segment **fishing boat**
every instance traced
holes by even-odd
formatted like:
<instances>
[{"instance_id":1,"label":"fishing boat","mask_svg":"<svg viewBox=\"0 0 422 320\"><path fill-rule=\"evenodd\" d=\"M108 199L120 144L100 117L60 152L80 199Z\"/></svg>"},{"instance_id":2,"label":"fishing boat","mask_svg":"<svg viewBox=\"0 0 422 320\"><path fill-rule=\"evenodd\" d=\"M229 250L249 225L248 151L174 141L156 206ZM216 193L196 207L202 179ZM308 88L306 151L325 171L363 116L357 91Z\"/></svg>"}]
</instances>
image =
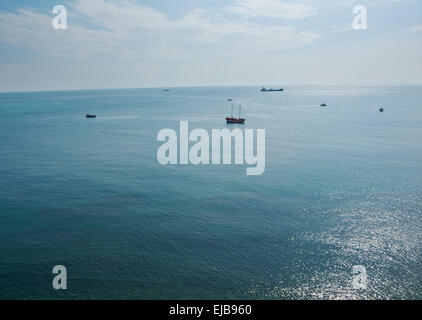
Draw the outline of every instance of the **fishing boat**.
<instances>
[{"instance_id":1,"label":"fishing boat","mask_svg":"<svg viewBox=\"0 0 422 320\"><path fill-rule=\"evenodd\" d=\"M274 89L270 88L272 89L266 89L264 86L261 90L261 92L281 92L285 90L282 88L278 89Z\"/></svg>"},{"instance_id":2,"label":"fishing boat","mask_svg":"<svg viewBox=\"0 0 422 320\"><path fill-rule=\"evenodd\" d=\"M86 116L86 118L96 118L96 115L94 114L87 113Z\"/></svg>"},{"instance_id":3,"label":"fishing boat","mask_svg":"<svg viewBox=\"0 0 422 320\"><path fill-rule=\"evenodd\" d=\"M234 123L243 124L245 123L245 119L243 118L241 118L241 105L239 105L239 116L238 118L234 118L233 113L233 105L232 103L231 112L231 117L226 117L226 122L229 123Z\"/></svg>"}]
</instances>

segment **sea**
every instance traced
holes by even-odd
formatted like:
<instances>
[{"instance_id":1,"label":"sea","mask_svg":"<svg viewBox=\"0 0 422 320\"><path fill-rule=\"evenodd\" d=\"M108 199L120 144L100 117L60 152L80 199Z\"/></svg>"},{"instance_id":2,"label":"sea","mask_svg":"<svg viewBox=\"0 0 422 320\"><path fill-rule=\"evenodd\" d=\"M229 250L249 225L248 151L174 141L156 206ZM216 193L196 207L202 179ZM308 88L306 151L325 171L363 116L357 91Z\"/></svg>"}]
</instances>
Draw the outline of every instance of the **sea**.
<instances>
[{"instance_id":1,"label":"sea","mask_svg":"<svg viewBox=\"0 0 422 320\"><path fill-rule=\"evenodd\" d=\"M200 87L9 93L0 93L0 299L422 299L422 85L380 87L286 86L284 92L260 92L261 87ZM255 176L245 174L248 165L160 165L157 160L157 150L164 143L157 141L158 131L167 128L179 131L180 121L189 121L189 129L266 129L265 173ZM66 267L67 290L56 290L53 286L55 265ZM232 102L236 113L241 103L245 125L225 124L225 117L230 114ZM85 113L96 113L96 119L86 119Z\"/></svg>"}]
</instances>

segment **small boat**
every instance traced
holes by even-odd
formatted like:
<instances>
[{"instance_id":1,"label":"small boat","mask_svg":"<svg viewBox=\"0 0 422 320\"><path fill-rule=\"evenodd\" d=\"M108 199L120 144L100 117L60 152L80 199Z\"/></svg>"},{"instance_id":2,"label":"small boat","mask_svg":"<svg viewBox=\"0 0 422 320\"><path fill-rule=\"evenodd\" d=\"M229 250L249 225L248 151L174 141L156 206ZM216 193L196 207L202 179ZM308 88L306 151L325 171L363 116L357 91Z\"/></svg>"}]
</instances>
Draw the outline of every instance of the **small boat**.
<instances>
[{"instance_id":1,"label":"small boat","mask_svg":"<svg viewBox=\"0 0 422 320\"><path fill-rule=\"evenodd\" d=\"M384 112L384 108L379 108L378 111L380 112Z\"/></svg>"},{"instance_id":2,"label":"small boat","mask_svg":"<svg viewBox=\"0 0 422 320\"><path fill-rule=\"evenodd\" d=\"M324 103L323 103L319 106L323 107L328 106Z\"/></svg>"},{"instance_id":3,"label":"small boat","mask_svg":"<svg viewBox=\"0 0 422 320\"><path fill-rule=\"evenodd\" d=\"M226 117L226 122L229 123L234 123L243 124L245 123L245 119L243 118L241 118L241 105L239 105L239 118L234 118L233 113L233 105L232 103L231 113L231 117Z\"/></svg>"},{"instance_id":4,"label":"small boat","mask_svg":"<svg viewBox=\"0 0 422 320\"><path fill-rule=\"evenodd\" d=\"M96 118L96 115L94 114L87 113L86 116L86 118Z\"/></svg>"},{"instance_id":5,"label":"small boat","mask_svg":"<svg viewBox=\"0 0 422 320\"><path fill-rule=\"evenodd\" d=\"M227 98L227 101L231 101L233 100L229 98L228 100Z\"/></svg>"},{"instance_id":6,"label":"small boat","mask_svg":"<svg viewBox=\"0 0 422 320\"><path fill-rule=\"evenodd\" d=\"M171 90L167 89L162 90L165 92L169 92Z\"/></svg>"},{"instance_id":7,"label":"small boat","mask_svg":"<svg viewBox=\"0 0 422 320\"><path fill-rule=\"evenodd\" d=\"M267 89L264 87L259 91L264 92L281 92L285 90L283 88L277 89Z\"/></svg>"}]
</instances>

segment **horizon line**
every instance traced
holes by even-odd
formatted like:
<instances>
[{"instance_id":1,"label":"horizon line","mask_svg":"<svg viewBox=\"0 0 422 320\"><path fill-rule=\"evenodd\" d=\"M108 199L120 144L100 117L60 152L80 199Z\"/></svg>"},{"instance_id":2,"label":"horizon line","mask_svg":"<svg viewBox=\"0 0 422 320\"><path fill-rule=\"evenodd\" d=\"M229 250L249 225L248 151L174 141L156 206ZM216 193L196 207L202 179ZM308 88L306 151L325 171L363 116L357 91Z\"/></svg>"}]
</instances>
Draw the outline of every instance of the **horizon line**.
<instances>
[{"instance_id":1,"label":"horizon line","mask_svg":"<svg viewBox=\"0 0 422 320\"><path fill-rule=\"evenodd\" d=\"M154 89L163 89L198 88L218 88L241 87L255 87L259 88L266 87L280 87L275 85L230 85L195 85L173 86L165 86L159 85L161 86L130 87L121 87L99 88L85 88L63 89L40 89L20 90L4 91L0 89L0 94L15 93L21 93L64 92L89 91L101 91L124 90ZM422 82L410 82L408 83L401 83L367 84L291 84L284 86L280 86L282 88L295 86L296 87L300 86L317 87L321 86L332 87L388 87L411 86L422 86Z\"/></svg>"}]
</instances>

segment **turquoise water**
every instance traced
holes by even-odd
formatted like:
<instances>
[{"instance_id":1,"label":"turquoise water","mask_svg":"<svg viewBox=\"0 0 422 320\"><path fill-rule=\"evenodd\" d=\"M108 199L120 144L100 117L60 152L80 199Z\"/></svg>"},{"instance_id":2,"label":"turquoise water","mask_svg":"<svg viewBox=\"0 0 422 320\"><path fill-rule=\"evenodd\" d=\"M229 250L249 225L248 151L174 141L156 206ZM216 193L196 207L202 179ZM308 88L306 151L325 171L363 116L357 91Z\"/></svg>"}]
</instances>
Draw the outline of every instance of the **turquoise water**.
<instances>
[{"instance_id":1,"label":"turquoise water","mask_svg":"<svg viewBox=\"0 0 422 320\"><path fill-rule=\"evenodd\" d=\"M422 299L422 87L299 87L287 87L284 93L261 93L254 87L198 88L149 89L0 94L0 299L39 299L43 298L186 299L343 299L381 298L386 299ZM246 166L160 166L156 160L157 134L163 128L179 129L179 120L188 120L190 128L225 128L224 118L230 110L229 97L245 106L246 128L266 128L266 170L263 176L246 176ZM51 286L53 265L65 265L68 273L68 290L54 291ZM353 265L362 265L367 269L368 289L352 290ZM97 113L97 119L85 119L85 112ZM376 106L384 106L385 113L378 112Z\"/></svg>"}]
</instances>

